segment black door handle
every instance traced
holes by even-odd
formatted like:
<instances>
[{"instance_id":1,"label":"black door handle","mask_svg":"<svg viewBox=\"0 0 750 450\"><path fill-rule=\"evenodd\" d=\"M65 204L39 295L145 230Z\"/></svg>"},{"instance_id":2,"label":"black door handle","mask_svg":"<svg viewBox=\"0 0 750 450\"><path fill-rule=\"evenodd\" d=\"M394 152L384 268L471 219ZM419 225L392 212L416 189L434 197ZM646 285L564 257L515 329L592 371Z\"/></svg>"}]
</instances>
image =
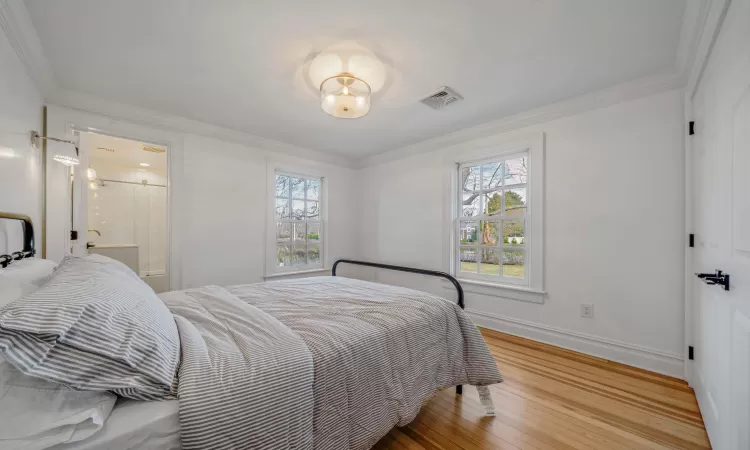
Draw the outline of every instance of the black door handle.
<instances>
[{"instance_id":1,"label":"black door handle","mask_svg":"<svg viewBox=\"0 0 750 450\"><path fill-rule=\"evenodd\" d=\"M705 283L709 285L720 285L724 290L729 291L729 275L724 273L720 270L716 270L716 273L711 274L709 273L696 273L695 275L701 279Z\"/></svg>"}]
</instances>

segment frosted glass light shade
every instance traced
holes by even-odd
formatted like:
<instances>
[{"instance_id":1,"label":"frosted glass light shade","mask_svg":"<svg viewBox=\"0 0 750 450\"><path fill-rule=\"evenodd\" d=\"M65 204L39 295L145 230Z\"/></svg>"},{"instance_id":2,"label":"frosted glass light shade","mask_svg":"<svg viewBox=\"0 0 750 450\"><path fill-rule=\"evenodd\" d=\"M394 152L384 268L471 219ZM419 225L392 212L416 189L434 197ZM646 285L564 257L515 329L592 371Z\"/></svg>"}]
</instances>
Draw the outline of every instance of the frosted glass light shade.
<instances>
[{"instance_id":1,"label":"frosted glass light shade","mask_svg":"<svg viewBox=\"0 0 750 450\"><path fill-rule=\"evenodd\" d=\"M386 79L386 68L377 56L371 51L353 41L345 41L326 48L317 55L310 64L308 73L312 87L318 89L326 79L341 73L347 73L368 83L373 93L377 92L384 86Z\"/></svg>"},{"instance_id":2,"label":"frosted glass light shade","mask_svg":"<svg viewBox=\"0 0 750 450\"><path fill-rule=\"evenodd\" d=\"M320 90L321 108L327 113L333 117L351 119L362 117L369 112L371 104L371 90L369 85L360 79L355 77L351 74L346 73L342 73L322 81Z\"/></svg>"},{"instance_id":3,"label":"frosted glass light shade","mask_svg":"<svg viewBox=\"0 0 750 450\"><path fill-rule=\"evenodd\" d=\"M311 85L316 89L320 89L322 83L331 76L344 72L343 62L340 56L335 53L319 53L311 63L309 69L309 74Z\"/></svg>"},{"instance_id":4,"label":"frosted glass light shade","mask_svg":"<svg viewBox=\"0 0 750 450\"><path fill-rule=\"evenodd\" d=\"M97 175L96 171L92 168L89 167L87 170L87 177L88 181L94 181L97 179Z\"/></svg>"}]
</instances>

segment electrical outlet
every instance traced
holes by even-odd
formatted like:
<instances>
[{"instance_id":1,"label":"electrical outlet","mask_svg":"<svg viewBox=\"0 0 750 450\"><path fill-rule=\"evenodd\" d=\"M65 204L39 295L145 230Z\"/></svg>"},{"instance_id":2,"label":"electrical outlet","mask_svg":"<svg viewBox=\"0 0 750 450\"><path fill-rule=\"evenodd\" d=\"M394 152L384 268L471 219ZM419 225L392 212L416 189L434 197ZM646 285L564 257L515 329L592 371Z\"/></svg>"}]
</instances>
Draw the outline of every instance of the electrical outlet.
<instances>
[{"instance_id":1,"label":"electrical outlet","mask_svg":"<svg viewBox=\"0 0 750 450\"><path fill-rule=\"evenodd\" d=\"M593 318L594 316L594 305L592 304L581 304L581 317L586 318Z\"/></svg>"}]
</instances>

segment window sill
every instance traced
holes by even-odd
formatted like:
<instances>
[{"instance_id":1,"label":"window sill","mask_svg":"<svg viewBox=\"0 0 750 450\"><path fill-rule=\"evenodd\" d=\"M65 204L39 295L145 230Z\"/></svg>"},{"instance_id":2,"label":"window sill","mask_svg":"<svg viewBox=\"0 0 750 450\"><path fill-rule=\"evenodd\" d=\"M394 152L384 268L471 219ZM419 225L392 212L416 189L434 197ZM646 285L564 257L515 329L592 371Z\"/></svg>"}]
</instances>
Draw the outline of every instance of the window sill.
<instances>
[{"instance_id":1,"label":"window sill","mask_svg":"<svg viewBox=\"0 0 750 450\"><path fill-rule=\"evenodd\" d=\"M319 268L317 269L313 269L297 271L283 272L276 273L263 276L265 281L279 278L299 276L302 275L310 275L325 272L331 273L331 269L323 268Z\"/></svg>"},{"instance_id":2,"label":"window sill","mask_svg":"<svg viewBox=\"0 0 750 450\"><path fill-rule=\"evenodd\" d=\"M503 284L497 284L467 279L459 279L458 280L461 284L464 291L476 294L491 296L520 301L543 304L547 293L542 290L522 286L518 286ZM443 283L443 289L455 291L455 287L447 281Z\"/></svg>"}]
</instances>

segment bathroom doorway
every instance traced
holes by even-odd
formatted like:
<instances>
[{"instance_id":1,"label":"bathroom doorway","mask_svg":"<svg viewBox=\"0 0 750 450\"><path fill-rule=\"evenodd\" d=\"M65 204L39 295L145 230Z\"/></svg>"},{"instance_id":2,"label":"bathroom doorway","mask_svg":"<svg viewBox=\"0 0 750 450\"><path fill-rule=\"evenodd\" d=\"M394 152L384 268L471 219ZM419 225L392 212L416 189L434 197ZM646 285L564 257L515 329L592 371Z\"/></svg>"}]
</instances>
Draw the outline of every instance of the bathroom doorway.
<instances>
[{"instance_id":1,"label":"bathroom doorway","mask_svg":"<svg viewBox=\"0 0 750 450\"><path fill-rule=\"evenodd\" d=\"M156 293L169 291L168 256L169 243L168 232L168 166L167 147L160 145L89 132L80 132L80 146L86 156L85 165L81 169L87 183L85 197L87 225L85 238L79 235L79 239L85 241L88 254L100 254L119 260L135 271Z\"/></svg>"}]
</instances>

